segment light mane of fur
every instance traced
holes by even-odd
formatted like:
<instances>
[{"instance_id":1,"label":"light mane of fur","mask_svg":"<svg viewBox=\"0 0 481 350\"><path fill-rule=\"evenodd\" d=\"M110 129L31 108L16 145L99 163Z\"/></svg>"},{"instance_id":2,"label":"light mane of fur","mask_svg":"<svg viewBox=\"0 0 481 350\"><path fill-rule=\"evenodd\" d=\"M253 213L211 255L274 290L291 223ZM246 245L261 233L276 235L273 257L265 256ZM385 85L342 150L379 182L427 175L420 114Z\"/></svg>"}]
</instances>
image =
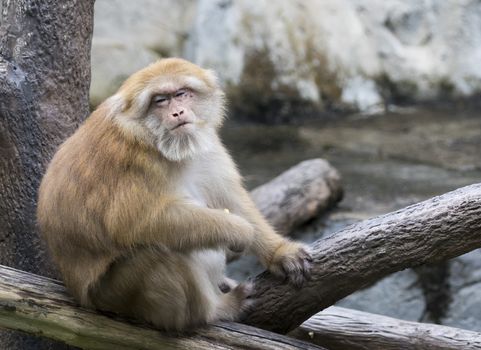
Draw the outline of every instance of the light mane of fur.
<instances>
[{"instance_id":1,"label":"light mane of fur","mask_svg":"<svg viewBox=\"0 0 481 350\"><path fill-rule=\"evenodd\" d=\"M117 93L107 100L111 116L122 129L141 141L155 147L165 158L176 162L191 158L197 154L209 151L214 146L213 135L223 122L225 111L225 97L218 85L218 80L214 72L203 69L187 61L180 59L165 59L157 62L131 76L122 86ZM179 90L187 87L195 92L196 99L193 110L197 118L194 133L179 133L174 135L164 128L161 122L157 117L148 114L153 95Z\"/></svg>"}]
</instances>

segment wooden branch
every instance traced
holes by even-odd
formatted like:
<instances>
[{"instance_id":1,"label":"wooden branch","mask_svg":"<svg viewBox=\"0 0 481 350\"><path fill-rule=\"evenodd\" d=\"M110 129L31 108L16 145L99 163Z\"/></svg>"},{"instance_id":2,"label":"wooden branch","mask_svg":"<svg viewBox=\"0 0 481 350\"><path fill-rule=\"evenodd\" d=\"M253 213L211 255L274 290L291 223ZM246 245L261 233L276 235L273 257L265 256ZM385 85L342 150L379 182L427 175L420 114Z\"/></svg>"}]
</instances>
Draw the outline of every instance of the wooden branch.
<instances>
[{"instance_id":1,"label":"wooden branch","mask_svg":"<svg viewBox=\"0 0 481 350\"><path fill-rule=\"evenodd\" d=\"M456 256L481 246L481 184L466 187L395 212L348 227L334 236L315 242L312 246L314 260L312 279L299 291L264 272L255 279L257 307L246 317L246 321L257 326L281 332L291 329L314 313L356 290L394 271L428 262L432 263ZM63 341L69 344L91 349L98 349L107 347L152 349L161 347L186 348L230 348L279 349L301 348L308 349L314 346L257 329L234 323L221 323L184 335L165 334L138 324L129 324L124 321L79 308L66 294L62 284L56 281L7 268L0 268L0 326L32 333ZM460 341L471 334L467 331L460 336L453 337L453 341ZM440 328L439 338L451 336L442 332L452 328Z\"/></svg>"},{"instance_id":2,"label":"wooden branch","mask_svg":"<svg viewBox=\"0 0 481 350\"><path fill-rule=\"evenodd\" d=\"M297 226L315 217L338 202L342 197L341 179L336 169L323 159L312 159L301 162L267 183L258 187L250 193L257 206L266 218L274 225L278 232L285 234Z\"/></svg>"},{"instance_id":3,"label":"wooden branch","mask_svg":"<svg viewBox=\"0 0 481 350\"><path fill-rule=\"evenodd\" d=\"M0 266L0 327L17 330L61 341L85 349L198 349L273 349L293 350L298 349L324 349L316 345L236 323L220 323L199 329L189 334L166 334L139 324L129 323L125 320L110 317L77 306L67 293L61 282L6 267Z\"/></svg>"},{"instance_id":4,"label":"wooden branch","mask_svg":"<svg viewBox=\"0 0 481 350\"><path fill-rule=\"evenodd\" d=\"M481 333L455 328L433 324L412 322L400 320L389 317L333 306L313 316L290 334L299 339L307 340L332 350L392 350L407 349L468 350L481 349Z\"/></svg>"},{"instance_id":5,"label":"wooden branch","mask_svg":"<svg viewBox=\"0 0 481 350\"><path fill-rule=\"evenodd\" d=\"M281 333L285 333L297 327L309 317L355 291L372 283L393 272L427 263L436 263L468 252L481 246L481 184L475 184L428 200L395 212L354 224L332 236L315 242L311 245L313 256L312 278L301 290L286 284L265 272L256 277L254 295L257 305L242 322L261 328Z\"/></svg>"},{"instance_id":6,"label":"wooden branch","mask_svg":"<svg viewBox=\"0 0 481 350\"><path fill-rule=\"evenodd\" d=\"M194 333L179 335L165 334L138 324L130 324L121 319L99 314L93 311L80 308L67 294L61 282L5 267L0 267L0 326L11 329L18 330L57 340L86 349L102 349L115 347L117 349L157 349L164 347L179 349L243 349L247 348L258 349L322 349L317 346L244 325L233 323L221 323L200 329ZM289 222L284 221L290 228L295 224L308 219L340 198L339 178L336 171L325 161L318 159L303 162L257 190L257 194L267 193L276 194L264 197L264 205L277 205L282 211L293 207L286 198L295 195L299 202ZM301 205L308 200L310 205ZM287 203L281 205L275 203Z\"/></svg>"}]
</instances>

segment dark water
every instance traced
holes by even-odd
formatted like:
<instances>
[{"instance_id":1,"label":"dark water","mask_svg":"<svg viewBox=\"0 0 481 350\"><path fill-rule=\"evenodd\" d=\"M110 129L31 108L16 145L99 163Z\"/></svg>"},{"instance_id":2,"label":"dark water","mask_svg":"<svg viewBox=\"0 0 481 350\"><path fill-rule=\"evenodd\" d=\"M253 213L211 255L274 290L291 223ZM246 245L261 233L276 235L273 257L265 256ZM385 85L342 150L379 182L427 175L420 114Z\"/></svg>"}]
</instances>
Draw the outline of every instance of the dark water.
<instances>
[{"instance_id":1,"label":"dark water","mask_svg":"<svg viewBox=\"0 0 481 350\"><path fill-rule=\"evenodd\" d=\"M343 178L346 196L340 207L358 214L383 213L459 187L481 181L481 113L457 111L409 110L403 113L393 113L369 117L353 115L336 121L313 123L297 126L245 126L227 125L223 131L224 141L238 163L249 188L253 188L303 160L318 157L325 158L339 170Z\"/></svg>"},{"instance_id":2,"label":"dark water","mask_svg":"<svg viewBox=\"0 0 481 350\"><path fill-rule=\"evenodd\" d=\"M353 115L328 121L285 126L245 125L227 124L223 130L223 139L239 166L249 189L265 182L302 160L320 157L326 159L337 168L343 179L345 196L339 206L296 231L294 236L305 241L312 241L326 234L332 233L355 221L392 211L439 194L470 184L481 182L481 113L473 111L430 109L405 109L400 111L374 116ZM253 272L247 264L230 268L237 277L244 277Z\"/></svg>"}]
</instances>

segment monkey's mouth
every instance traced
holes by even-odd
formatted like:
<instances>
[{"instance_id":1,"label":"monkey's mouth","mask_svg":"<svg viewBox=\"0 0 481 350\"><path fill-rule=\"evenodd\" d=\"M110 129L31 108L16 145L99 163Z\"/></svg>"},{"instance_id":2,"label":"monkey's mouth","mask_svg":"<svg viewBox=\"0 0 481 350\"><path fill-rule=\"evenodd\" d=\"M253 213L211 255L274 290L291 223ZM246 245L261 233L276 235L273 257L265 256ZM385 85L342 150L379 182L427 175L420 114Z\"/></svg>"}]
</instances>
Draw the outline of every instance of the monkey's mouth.
<instances>
[{"instance_id":1,"label":"monkey's mouth","mask_svg":"<svg viewBox=\"0 0 481 350\"><path fill-rule=\"evenodd\" d=\"M182 122L178 124L170 130L172 131L180 128L186 125L191 124L190 122L185 121L183 122Z\"/></svg>"}]
</instances>

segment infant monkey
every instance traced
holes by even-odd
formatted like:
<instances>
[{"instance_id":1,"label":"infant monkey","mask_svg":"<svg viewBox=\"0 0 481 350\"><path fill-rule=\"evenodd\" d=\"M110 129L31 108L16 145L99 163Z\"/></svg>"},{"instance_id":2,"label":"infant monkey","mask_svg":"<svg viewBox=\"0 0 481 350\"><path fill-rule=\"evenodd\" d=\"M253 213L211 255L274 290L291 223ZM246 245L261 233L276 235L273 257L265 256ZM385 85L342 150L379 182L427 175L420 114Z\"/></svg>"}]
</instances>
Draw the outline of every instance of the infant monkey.
<instances>
[{"instance_id":1,"label":"infant monkey","mask_svg":"<svg viewBox=\"0 0 481 350\"><path fill-rule=\"evenodd\" d=\"M76 132L62 144L50 164L40 186L37 216L41 232L69 290L81 305L145 320L164 330L181 330L220 319L235 320L246 306L251 288L250 283L238 284L224 276L225 252L250 250L274 274L300 286L308 275L310 258L305 245L287 240L277 234L258 211L244 188L235 164L222 144L217 132L224 118L224 96L213 73L182 59L171 58L161 60L130 76L115 94L99 106Z\"/></svg>"}]
</instances>

